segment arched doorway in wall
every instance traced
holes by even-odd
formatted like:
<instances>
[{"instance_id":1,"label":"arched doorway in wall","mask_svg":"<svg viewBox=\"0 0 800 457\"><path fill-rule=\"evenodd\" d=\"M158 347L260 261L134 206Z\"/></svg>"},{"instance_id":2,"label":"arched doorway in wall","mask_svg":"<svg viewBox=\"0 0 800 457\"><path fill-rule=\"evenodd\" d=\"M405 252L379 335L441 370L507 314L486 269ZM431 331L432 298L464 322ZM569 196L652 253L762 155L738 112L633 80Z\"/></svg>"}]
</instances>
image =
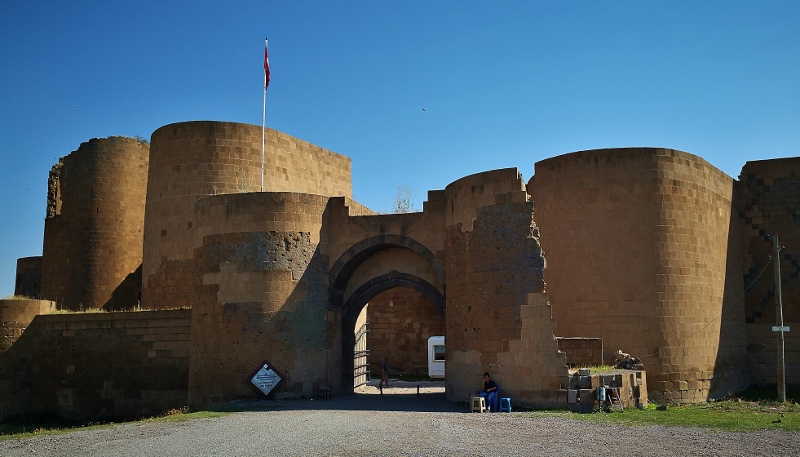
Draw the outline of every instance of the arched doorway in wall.
<instances>
[{"instance_id":1,"label":"arched doorway in wall","mask_svg":"<svg viewBox=\"0 0 800 457\"><path fill-rule=\"evenodd\" d=\"M427 369L421 370L422 359L427 363L427 350L427 337L444 335L445 288L444 271L439 260L423 245L409 238L398 235L381 235L358 242L338 259L331 271L332 299L334 306L341 307L342 351L342 392L352 392L357 365L354 361L356 334L360 326L359 317L367 306L366 315L370 320L370 363L372 370L379 371L380 360L388 356L392 374L427 376Z\"/></svg>"},{"instance_id":2,"label":"arched doorway in wall","mask_svg":"<svg viewBox=\"0 0 800 457\"><path fill-rule=\"evenodd\" d=\"M430 337L443 336L445 331L442 310L436 307L427 296L409 287L395 287L382 292L371 299L361 312L369 326L368 338L369 360L369 370L372 374L373 385L380 380L381 362L388 358L390 369L390 377L398 377L408 381L426 380L428 376L428 341ZM354 360L357 364L359 359L354 356ZM358 388L358 381L353 384Z\"/></svg>"},{"instance_id":3,"label":"arched doorway in wall","mask_svg":"<svg viewBox=\"0 0 800 457\"><path fill-rule=\"evenodd\" d=\"M438 330L444 333L444 297L426 281L408 274L394 271L375 278L356 290L344 305L342 321L343 337L342 357L343 363L343 374L342 385L352 387L357 368L354 359L358 317L367 305L367 317L370 321L369 365L373 372L378 372L380 363L386 357L390 360L391 374L395 375L402 374L417 378L426 376L426 371L420 372L420 364L427 361L426 345L428 336L437 336L427 333Z\"/></svg>"}]
</instances>

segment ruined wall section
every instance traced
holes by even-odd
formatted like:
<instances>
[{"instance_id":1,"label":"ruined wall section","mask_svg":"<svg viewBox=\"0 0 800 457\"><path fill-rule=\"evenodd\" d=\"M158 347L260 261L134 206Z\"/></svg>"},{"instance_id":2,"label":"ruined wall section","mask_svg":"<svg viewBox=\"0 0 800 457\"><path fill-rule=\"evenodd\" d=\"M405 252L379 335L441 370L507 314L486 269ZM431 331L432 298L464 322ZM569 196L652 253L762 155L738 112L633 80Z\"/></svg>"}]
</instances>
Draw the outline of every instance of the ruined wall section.
<instances>
[{"instance_id":1,"label":"ruined wall section","mask_svg":"<svg viewBox=\"0 0 800 457\"><path fill-rule=\"evenodd\" d=\"M261 180L261 127L247 124L203 121L178 123L164 126L153 132L144 239L143 284L143 306L147 308L190 306L191 280L193 276L191 231L194 223L194 203L202 197L219 194L259 192ZM266 128L264 160L264 192L293 192L332 196L352 197L351 159L274 130Z\"/></svg>"},{"instance_id":2,"label":"ruined wall section","mask_svg":"<svg viewBox=\"0 0 800 457\"><path fill-rule=\"evenodd\" d=\"M187 403L188 348L190 328L189 310L169 311L59 314L36 316L17 342L0 359L0 420L15 414L39 414L83 421L130 420L158 415L170 409L184 407Z\"/></svg>"},{"instance_id":3,"label":"ruined wall section","mask_svg":"<svg viewBox=\"0 0 800 457\"><path fill-rule=\"evenodd\" d=\"M738 261L728 261L732 254L736 259L739 237L732 215L733 180L699 157L672 149L630 148L584 151L551 158L537 163L528 187L547 248L548 266L545 277L559 337L602 337L608 354L620 349L642 359L648 374L650 395L672 402L694 402L740 390L747 386L742 300L734 301L742 290Z\"/></svg>"},{"instance_id":4,"label":"ruined wall section","mask_svg":"<svg viewBox=\"0 0 800 457\"><path fill-rule=\"evenodd\" d=\"M327 259L320 251L322 220L329 199L323 196L293 193L252 193L211 196L196 202L194 219L196 223L193 239L198 286L193 291L191 354L189 395L191 408L258 395L249 380L265 359L286 377L275 396L282 397L311 396L317 377L331 376L334 389L338 391L338 379L331 374L340 370L341 360L335 357L341 338L335 330L338 325L337 316L328 311Z\"/></svg>"},{"instance_id":5,"label":"ruined wall section","mask_svg":"<svg viewBox=\"0 0 800 457\"><path fill-rule=\"evenodd\" d=\"M501 388L504 396L509 395L518 404L528 406L555 406L562 378L567 375L566 358L558 349L543 277L545 262L537 227L533 220L533 204L529 202L519 173L513 169L492 171L464 178L451 184L445 188L447 220L454 223L446 227L446 266L448 281L446 302L447 352L446 379L448 400L465 401L480 389L484 370L490 372Z\"/></svg>"},{"instance_id":6,"label":"ruined wall section","mask_svg":"<svg viewBox=\"0 0 800 457\"><path fill-rule=\"evenodd\" d=\"M111 137L90 140L62 159L53 167L48 185L48 203L43 242L41 297L56 302L59 307L68 309L95 308L119 309L136 307L140 290L137 270L142 261L142 245L149 145L131 138Z\"/></svg>"},{"instance_id":7,"label":"ruined wall section","mask_svg":"<svg viewBox=\"0 0 800 457\"><path fill-rule=\"evenodd\" d=\"M800 333L794 329L800 329L800 157L747 162L741 172L737 186L740 203L739 214L742 230L743 275L745 286L753 285L745 291L745 315L748 340L748 356L752 383L760 384L776 384L776 334L770 330L776 323L776 311L774 267L770 260L773 253L771 236L778 233L779 244L784 248L780 251L781 283L784 325L792 328L790 332L784 333L785 357L786 364L785 375L787 386L800 387Z\"/></svg>"},{"instance_id":8,"label":"ruined wall section","mask_svg":"<svg viewBox=\"0 0 800 457\"><path fill-rule=\"evenodd\" d=\"M30 298L38 298L41 293L41 278L42 256L29 257L21 258L17 260L15 284L15 295Z\"/></svg>"}]
</instances>

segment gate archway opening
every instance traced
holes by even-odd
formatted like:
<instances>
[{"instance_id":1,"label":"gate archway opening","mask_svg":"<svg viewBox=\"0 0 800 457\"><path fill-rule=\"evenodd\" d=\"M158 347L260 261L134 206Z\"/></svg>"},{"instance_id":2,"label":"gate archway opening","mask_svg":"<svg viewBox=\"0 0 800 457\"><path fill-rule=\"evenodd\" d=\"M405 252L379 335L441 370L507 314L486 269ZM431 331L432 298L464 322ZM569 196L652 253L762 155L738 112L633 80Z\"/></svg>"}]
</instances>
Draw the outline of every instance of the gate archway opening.
<instances>
[{"instance_id":1,"label":"gate archway opening","mask_svg":"<svg viewBox=\"0 0 800 457\"><path fill-rule=\"evenodd\" d=\"M386 300L385 294L397 293L414 294L436 317L442 323L439 327L443 336L445 328L445 286L444 269L440 261L428 248L412 239L401 235L383 234L357 242L341 256L332 267L330 280L332 304L341 310L341 349L342 371L341 385L344 393L352 393L355 375L354 350L356 339L356 324L363 309L372 300ZM382 360L384 356L370 352L373 358ZM399 313L413 314L409 306ZM388 332L400 332L401 328L393 328Z\"/></svg>"},{"instance_id":2,"label":"gate archway opening","mask_svg":"<svg viewBox=\"0 0 800 457\"><path fill-rule=\"evenodd\" d=\"M360 372L359 368L369 370L373 373L380 372L380 363L386 356L389 360L392 375L404 375L418 378L427 376L427 337L444 334L444 296L424 280L409 274L393 271L388 274L379 276L356 290L345 304L342 321L343 336L342 359L344 363L342 386L353 386L353 379ZM369 367L360 367L357 351L366 346L356 346L359 316L366 310L369 323Z\"/></svg>"}]
</instances>

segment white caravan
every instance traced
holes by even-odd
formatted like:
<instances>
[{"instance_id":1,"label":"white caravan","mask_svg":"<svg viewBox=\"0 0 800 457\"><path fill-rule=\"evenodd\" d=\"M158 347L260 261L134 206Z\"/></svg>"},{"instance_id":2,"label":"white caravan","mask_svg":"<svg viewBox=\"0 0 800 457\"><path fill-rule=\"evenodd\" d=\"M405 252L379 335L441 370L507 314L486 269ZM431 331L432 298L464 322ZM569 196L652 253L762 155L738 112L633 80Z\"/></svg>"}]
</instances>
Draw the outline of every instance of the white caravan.
<instances>
[{"instance_id":1,"label":"white caravan","mask_svg":"<svg viewBox=\"0 0 800 457\"><path fill-rule=\"evenodd\" d=\"M445 336L433 336L428 339L428 376L431 378L445 378Z\"/></svg>"}]
</instances>

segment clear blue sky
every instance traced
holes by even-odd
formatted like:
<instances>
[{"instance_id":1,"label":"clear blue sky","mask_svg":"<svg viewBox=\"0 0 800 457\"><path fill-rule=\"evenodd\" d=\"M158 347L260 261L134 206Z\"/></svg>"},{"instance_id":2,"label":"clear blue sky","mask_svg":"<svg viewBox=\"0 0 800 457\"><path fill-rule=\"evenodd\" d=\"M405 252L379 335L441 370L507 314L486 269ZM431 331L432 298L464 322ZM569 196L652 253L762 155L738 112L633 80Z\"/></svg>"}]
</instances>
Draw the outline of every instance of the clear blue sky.
<instances>
[{"instance_id":1,"label":"clear blue sky","mask_svg":"<svg viewBox=\"0 0 800 457\"><path fill-rule=\"evenodd\" d=\"M518 167L527 181L537 160L573 151L606 147L651 146L674 148L697 154L735 178L746 161L800 155L800 3L796 1L401 1L149 1L126 2L77 0L73 2L0 1L0 129L0 297L13 293L16 258L41 254L48 171L55 162L91 138L117 135L146 137L163 124L194 120L215 120L261 124L263 37L269 35L272 78L267 101L267 126L353 158L354 198L375 210L388 210L399 185L416 190L418 208L429 189L440 189L464 175L497 168Z\"/></svg>"}]
</instances>

